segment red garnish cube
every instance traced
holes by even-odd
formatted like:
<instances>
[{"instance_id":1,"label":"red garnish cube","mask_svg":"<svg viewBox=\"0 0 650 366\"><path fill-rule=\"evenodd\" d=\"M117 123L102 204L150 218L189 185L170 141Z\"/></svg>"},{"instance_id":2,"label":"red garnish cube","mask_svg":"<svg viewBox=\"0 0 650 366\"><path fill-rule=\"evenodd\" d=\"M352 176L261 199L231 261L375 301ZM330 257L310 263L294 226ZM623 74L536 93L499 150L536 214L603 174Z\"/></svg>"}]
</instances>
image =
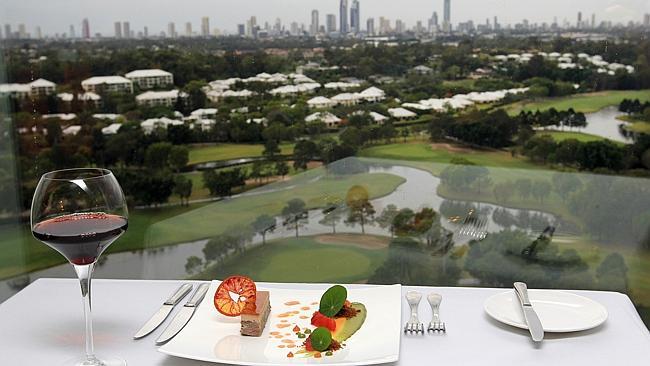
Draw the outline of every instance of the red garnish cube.
<instances>
[{"instance_id":1,"label":"red garnish cube","mask_svg":"<svg viewBox=\"0 0 650 366\"><path fill-rule=\"evenodd\" d=\"M336 330L336 323L335 319L328 317L317 311L313 315L311 319L311 324L316 327L324 327L328 329L333 332Z\"/></svg>"},{"instance_id":2,"label":"red garnish cube","mask_svg":"<svg viewBox=\"0 0 650 366\"><path fill-rule=\"evenodd\" d=\"M310 337L308 337L304 344L306 351L311 352L315 351L314 350L311 344Z\"/></svg>"}]
</instances>

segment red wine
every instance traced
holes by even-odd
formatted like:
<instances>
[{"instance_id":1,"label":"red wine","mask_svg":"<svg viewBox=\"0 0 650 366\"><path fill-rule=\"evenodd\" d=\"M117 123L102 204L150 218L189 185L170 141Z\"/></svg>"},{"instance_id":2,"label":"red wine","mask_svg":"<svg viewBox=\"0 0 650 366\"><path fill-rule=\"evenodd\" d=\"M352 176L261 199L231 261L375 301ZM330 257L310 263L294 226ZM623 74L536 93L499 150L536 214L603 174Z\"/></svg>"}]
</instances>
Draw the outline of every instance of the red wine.
<instances>
[{"instance_id":1,"label":"red wine","mask_svg":"<svg viewBox=\"0 0 650 366\"><path fill-rule=\"evenodd\" d=\"M78 265L84 265L94 263L102 252L116 239L125 232L128 226L128 220L121 216L102 213L78 213L76 214L64 215L38 223L32 230L34 237L58 251L72 263Z\"/></svg>"}]
</instances>

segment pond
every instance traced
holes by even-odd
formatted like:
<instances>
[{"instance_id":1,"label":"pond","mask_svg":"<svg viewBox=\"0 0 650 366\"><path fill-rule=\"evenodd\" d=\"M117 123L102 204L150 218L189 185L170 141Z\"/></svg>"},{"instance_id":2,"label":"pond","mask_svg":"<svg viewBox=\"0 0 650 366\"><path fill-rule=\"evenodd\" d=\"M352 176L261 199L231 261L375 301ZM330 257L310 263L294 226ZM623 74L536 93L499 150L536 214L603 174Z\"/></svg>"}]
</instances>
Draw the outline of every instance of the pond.
<instances>
[{"instance_id":1,"label":"pond","mask_svg":"<svg viewBox=\"0 0 650 366\"><path fill-rule=\"evenodd\" d=\"M543 128L545 130L576 132L580 132L606 138L615 141L630 144L634 142L634 134L624 128L630 124L616 118L623 114L618 108L613 106L604 108L597 112L585 114L587 126L578 128L560 128L552 126Z\"/></svg>"}]
</instances>

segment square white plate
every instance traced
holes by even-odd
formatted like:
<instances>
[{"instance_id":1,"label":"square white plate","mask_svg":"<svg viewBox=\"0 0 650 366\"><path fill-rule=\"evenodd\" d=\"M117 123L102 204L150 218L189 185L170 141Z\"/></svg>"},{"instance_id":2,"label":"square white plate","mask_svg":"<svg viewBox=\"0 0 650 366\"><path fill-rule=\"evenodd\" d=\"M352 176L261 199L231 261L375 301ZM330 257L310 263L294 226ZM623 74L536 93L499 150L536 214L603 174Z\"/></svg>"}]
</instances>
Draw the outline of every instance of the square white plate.
<instances>
[{"instance_id":1,"label":"square white plate","mask_svg":"<svg viewBox=\"0 0 650 366\"><path fill-rule=\"evenodd\" d=\"M346 346L332 355L319 358L286 357L289 351L295 353L300 347L287 348L288 344L281 341L296 338L291 329L296 325L302 328L309 327L311 315L317 310L320 298L327 286L319 284L257 284L257 290L270 290L271 314L261 337L244 337L240 335L240 317L224 317L214 307L213 298L220 281L213 281L208 292L192 318L182 331L166 344L159 348L160 352L173 356L210 362L243 365L276 365L299 364L342 365L365 365L395 362L399 359L401 328L401 285L379 286L348 286L348 301L363 303L367 309L367 317L362 327L350 338L344 342ZM288 317L278 317L289 312L298 312ZM284 338L278 338L270 332L279 332ZM299 301L298 305L286 305L292 301Z\"/></svg>"}]
</instances>

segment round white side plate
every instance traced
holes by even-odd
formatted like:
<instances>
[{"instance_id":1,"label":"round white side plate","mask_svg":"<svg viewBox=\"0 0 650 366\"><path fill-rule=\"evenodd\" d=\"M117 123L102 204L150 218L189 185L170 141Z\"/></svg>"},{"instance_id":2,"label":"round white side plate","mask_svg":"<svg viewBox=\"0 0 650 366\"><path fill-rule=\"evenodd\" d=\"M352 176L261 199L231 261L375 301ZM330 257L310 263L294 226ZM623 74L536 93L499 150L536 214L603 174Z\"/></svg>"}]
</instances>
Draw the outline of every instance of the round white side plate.
<instances>
[{"instance_id":1,"label":"round white side plate","mask_svg":"<svg viewBox=\"0 0 650 366\"><path fill-rule=\"evenodd\" d=\"M570 293L556 290L529 290L529 297L534 309L539 317L545 332L570 332L581 331L597 327L607 320L608 314L606 308L602 305L588 298ZM488 315L500 322L523 329L528 329L516 293L512 290L491 296L484 303L484 308Z\"/></svg>"}]
</instances>

